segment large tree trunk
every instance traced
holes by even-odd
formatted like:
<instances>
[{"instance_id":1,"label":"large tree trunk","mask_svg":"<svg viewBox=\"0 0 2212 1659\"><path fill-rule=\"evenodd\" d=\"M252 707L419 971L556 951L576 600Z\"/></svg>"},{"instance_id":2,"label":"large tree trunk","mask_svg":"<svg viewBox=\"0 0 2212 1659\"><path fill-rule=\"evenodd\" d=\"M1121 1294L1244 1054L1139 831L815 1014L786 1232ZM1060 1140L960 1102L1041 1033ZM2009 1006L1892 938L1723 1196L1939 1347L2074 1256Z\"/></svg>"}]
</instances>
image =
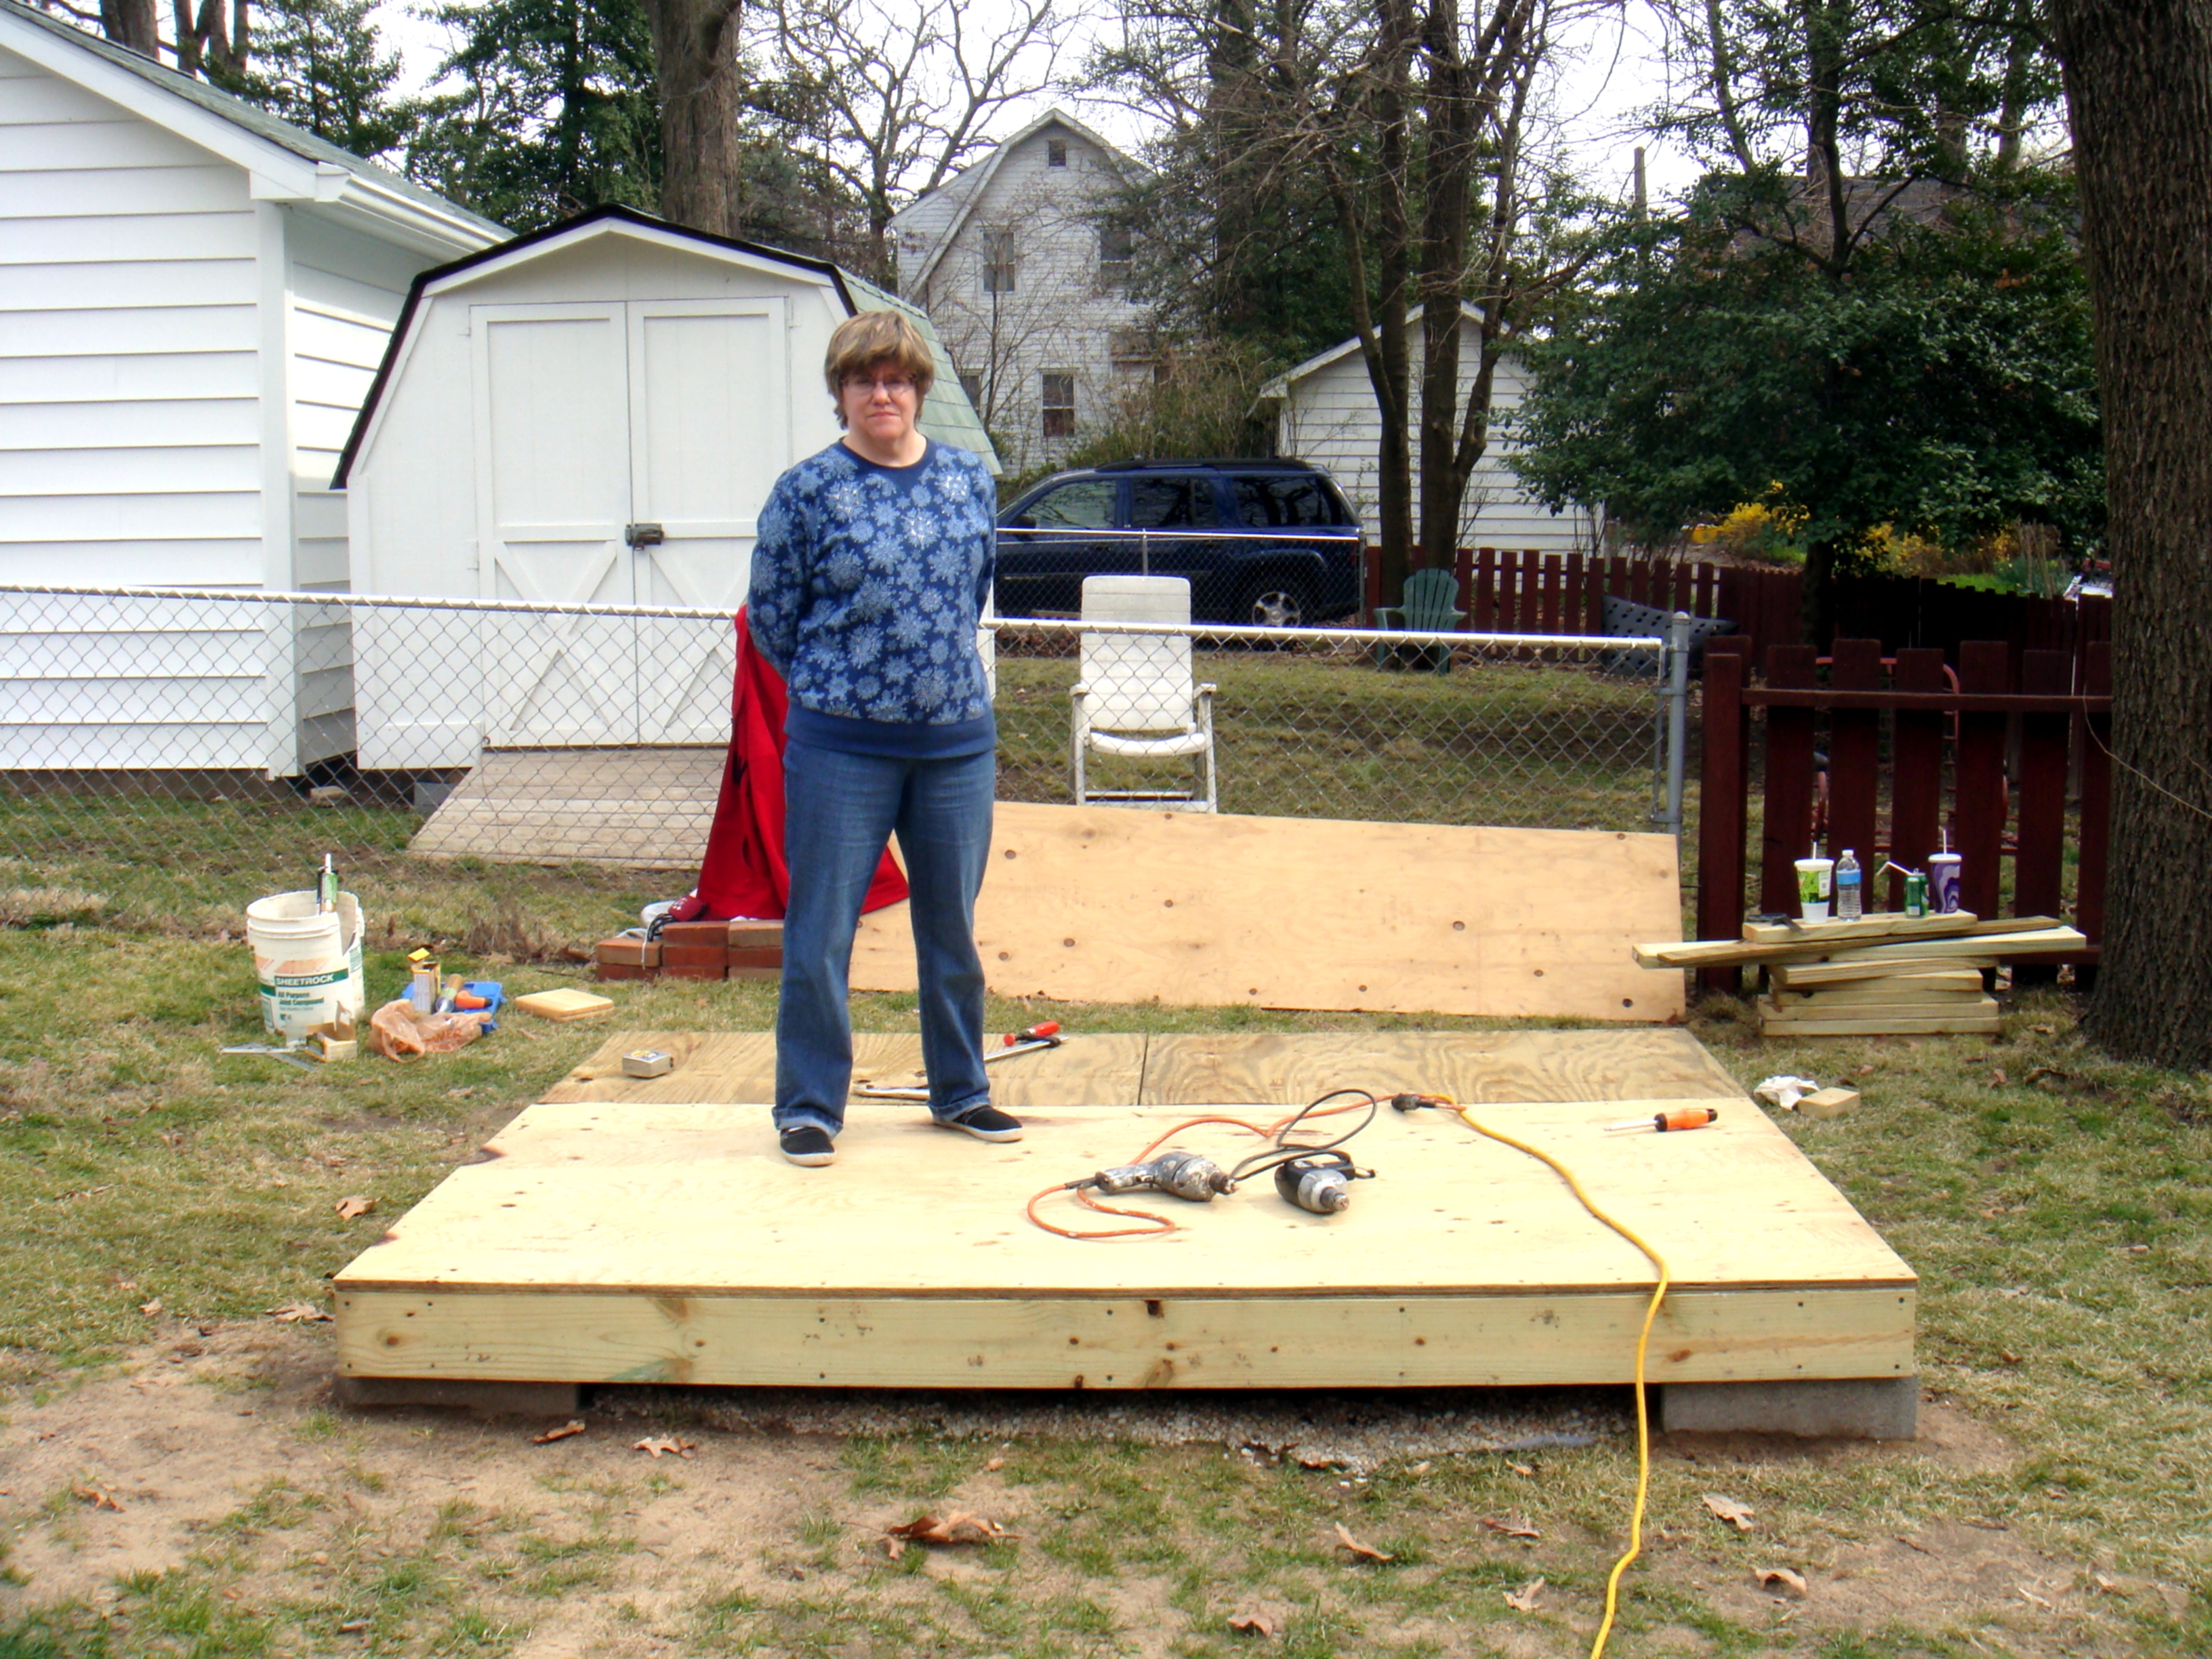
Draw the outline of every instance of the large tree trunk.
<instances>
[{"instance_id":1,"label":"large tree trunk","mask_svg":"<svg viewBox=\"0 0 2212 1659\"><path fill-rule=\"evenodd\" d=\"M2095 1041L2123 1057L2192 1070L2212 1066L2212 0L2054 0L2052 17L2069 104L2094 316L2112 556L2114 566L2112 848L2103 954L2086 1028Z\"/></svg>"},{"instance_id":2,"label":"large tree trunk","mask_svg":"<svg viewBox=\"0 0 2212 1659\"><path fill-rule=\"evenodd\" d=\"M743 198L738 122L743 83L739 65L738 0L644 0L655 52L663 154L662 213L672 222L723 236L736 235Z\"/></svg>"},{"instance_id":3,"label":"large tree trunk","mask_svg":"<svg viewBox=\"0 0 2212 1659\"><path fill-rule=\"evenodd\" d=\"M100 15L103 34L110 40L158 61L159 44L155 0L101 0Z\"/></svg>"},{"instance_id":4,"label":"large tree trunk","mask_svg":"<svg viewBox=\"0 0 2212 1659\"><path fill-rule=\"evenodd\" d=\"M1464 478L1458 470L1462 302L1467 274L1471 181L1476 158L1477 102L1462 48L1457 0L1431 0L1422 45L1427 66L1424 220L1420 280L1423 337L1419 465L1420 479L1419 540L1427 566L1449 569L1459 539Z\"/></svg>"}]
</instances>

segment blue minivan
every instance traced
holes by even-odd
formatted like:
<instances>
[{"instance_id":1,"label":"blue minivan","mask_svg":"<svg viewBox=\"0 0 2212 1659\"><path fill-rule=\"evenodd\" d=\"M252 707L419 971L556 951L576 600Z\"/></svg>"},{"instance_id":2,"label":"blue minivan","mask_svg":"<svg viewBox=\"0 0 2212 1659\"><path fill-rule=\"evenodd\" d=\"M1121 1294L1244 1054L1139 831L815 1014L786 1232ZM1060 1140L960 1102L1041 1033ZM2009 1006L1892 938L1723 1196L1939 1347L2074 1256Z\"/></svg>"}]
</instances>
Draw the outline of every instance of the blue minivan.
<instances>
[{"instance_id":1,"label":"blue minivan","mask_svg":"<svg viewBox=\"0 0 2212 1659\"><path fill-rule=\"evenodd\" d=\"M1082 578L1097 574L1180 575L1190 580L1194 621L1293 628L1343 617L1358 610L1361 601L1363 531L1331 478L1309 464L1293 460L1217 459L1121 462L1055 474L1016 499L999 516L995 599L999 615L1018 617L1078 611Z\"/></svg>"}]
</instances>

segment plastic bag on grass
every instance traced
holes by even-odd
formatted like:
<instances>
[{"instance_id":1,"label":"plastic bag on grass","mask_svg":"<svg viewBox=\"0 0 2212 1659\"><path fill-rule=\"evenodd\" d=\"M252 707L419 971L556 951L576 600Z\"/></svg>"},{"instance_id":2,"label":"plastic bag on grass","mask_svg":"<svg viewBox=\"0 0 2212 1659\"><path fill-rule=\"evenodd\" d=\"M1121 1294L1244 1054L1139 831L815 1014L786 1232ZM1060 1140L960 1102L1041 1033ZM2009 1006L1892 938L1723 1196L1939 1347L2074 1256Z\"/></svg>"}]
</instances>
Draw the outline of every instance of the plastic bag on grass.
<instances>
[{"instance_id":1,"label":"plastic bag on grass","mask_svg":"<svg viewBox=\"0 0 2212 1659\"><path fill-rule=\"evenodd\" d=\"M428 1054L451 1052L477 1039L491 1012L488 1010L424 1015L404 997L380 1006L368 1021L368 1046L375 1052L396 1061L410 1061Z\"/></svg>"}]
</instances>

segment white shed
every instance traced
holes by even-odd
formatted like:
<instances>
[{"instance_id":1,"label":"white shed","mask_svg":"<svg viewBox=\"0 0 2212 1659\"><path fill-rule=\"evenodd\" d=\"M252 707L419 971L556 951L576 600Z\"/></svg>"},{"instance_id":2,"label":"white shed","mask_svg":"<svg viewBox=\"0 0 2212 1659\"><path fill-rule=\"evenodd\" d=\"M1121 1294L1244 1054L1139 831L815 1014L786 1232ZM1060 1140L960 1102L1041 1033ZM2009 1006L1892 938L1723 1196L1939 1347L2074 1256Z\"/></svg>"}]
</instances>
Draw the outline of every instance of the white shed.
<instances>
[{"instance_id":1,"label":"white shed","mask_svg":"<svg viewBox=\"0 0 2212 1659\"><path fill-rule=\"evenodd\" d=\"M410 280L421 270L504 240L503 228L200 82L14 0L0 0L0 580L14 583L168 585L220 589L343 590L349 583L343 506L328 477ZM252 769L281 777L351 749L349 667L342 621L301 628L259 607L240 607L236 627L188 626L148 607L0 599L0 767Z\"/></svg>"},{"instance_id":2,"label":"white shed","mask_svg":"<svg viewBox=\"0 0 2212 1659\"><path fill-rule=\"evenodd\" d=\"M1376 483L1380 438L1380 410L1356 337L1299 364L1263 386L1255 413L1273 422L1276 454L1306 460L1331 472L1352 503L1371 538L1380 520ZM1594 548L1599 526L1587 510L1557 514L1531 495L1505 459L1513 448L1509 435L1493 430L1490 447L1471 477L1462 510L1460 545L1566 551ZM1509 351L1496 365L1491 404L1493 421L1518 407L1526 382L1520 361ZM1479 316L1470 306L1461 335L1462 401L1480 363ZM1418 374L1423 331L1417 310L1409 319L1411 355ZM1417 453L1413 477L1414 523L1418 527L1419 483Z\"/></svg>"},{"instance_id":3,"label":"white shed","mask_svg":"<svg viewBox=\"0 0 2212 1659\"><path fill-rule=\"evenodd\" d=\"M355 590L362 593L734 609L744 598L757 514L783 469L836 441L839 431L819 370L834 326L862 309L901 308L935 342L927 316L827 262L678 228L626 208L605 207L432 270L417 277L332 482L346 492ZM479 647L429 636L423 612L366 611L356 617L359 763L364 769L413 770L473 765L482 746L702 744L726 741L733 646L730 630L642 627L624 620L485 615ZM919 425L933 439L975 451L998 471L988 437L954 375L944 373L927 400Z\"/></svg>"}]
</instances>

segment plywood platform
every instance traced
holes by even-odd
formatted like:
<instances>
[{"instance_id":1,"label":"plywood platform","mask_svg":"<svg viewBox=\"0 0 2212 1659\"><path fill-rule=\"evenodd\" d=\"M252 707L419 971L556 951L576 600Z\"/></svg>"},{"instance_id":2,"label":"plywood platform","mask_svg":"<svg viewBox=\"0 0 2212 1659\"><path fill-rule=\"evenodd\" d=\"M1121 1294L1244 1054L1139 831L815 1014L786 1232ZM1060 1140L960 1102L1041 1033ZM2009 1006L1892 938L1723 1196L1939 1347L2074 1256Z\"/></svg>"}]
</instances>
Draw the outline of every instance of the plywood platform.
<instances>
[{"instance_id":1,"label":"plywood platform","mask_svg":"<svg viewBox=\"0 0 2212 1659\"><path fill-rule=\"evenodd\" d=\"M1480 1115L1576 1167L1599 1200L1667 1251L1679 1288L1669 1297L1650 1357L1654 1381L1899 1377L1911 1371L1916 1281L1912 1273L1765 1115L1680 1032L1073 1039L1054 1059L1108 1094L1027 1105L1023 1143L989 1146L931 1127L917 1109L857 1104L826 1170L797 1170L778 1157L758 1103L641 1098L635 1091L715 1077L758 1076L761 1038L702 1039L672 1079L629 1086L626 1097L551 1100L526 1112L337 1277L341 1370L353 1378L1045 1388L1447 1385L1626 1381L1650 1270L1540 1164L1471 1134L1455 1118L1385 1111L1353 1146L1376 1171L1351 1210L1316 1218L1285 1206L1265 1181L1206 1206L1151 1200L1183 1224L1173 1236L1084 1243L1052 1237L1023 1218L1022 1206L1039 1189L1126 1159L1197 1105L1288 1105L1336 1085L1445 1087L1489 1103ZM1691 1135L1606 1137L1599 1126L1683 1099L1711 1098L1719 1124ZM1220 1125L1178 1138L1223 1163L1260 1143Z\"/></svg>"}]
</instances>

